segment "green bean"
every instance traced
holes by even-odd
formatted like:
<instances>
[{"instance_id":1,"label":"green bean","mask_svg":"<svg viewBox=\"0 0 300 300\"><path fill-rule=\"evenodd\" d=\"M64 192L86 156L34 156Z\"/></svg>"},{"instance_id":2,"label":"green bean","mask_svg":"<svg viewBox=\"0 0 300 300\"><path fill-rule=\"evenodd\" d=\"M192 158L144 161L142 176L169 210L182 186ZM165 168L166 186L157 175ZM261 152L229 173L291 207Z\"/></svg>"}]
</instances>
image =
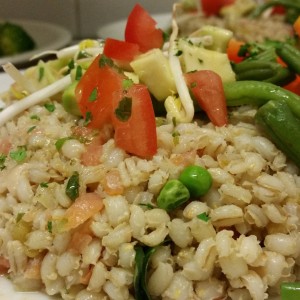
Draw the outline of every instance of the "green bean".
<instances>
[{"instance_id":1,"label":"green bean","mask_svg":"<svg viewBox=\"0 0 300 300\"><path fill-rule=\"evenodd\" d=\"M255 18L260 16L264 11L270 7L278 5L281 5L287 8L292 8L298 10L300 10L300 3L296 1L288 0L272 0L270 1L269 1L257 6L255 10L251 13L251 16Z\"/></svg>"},{"instance_id":2,"label":"green bean","mask_svg":"<svg viewBox=\"0 0 300 300\"><path fill-rule=\"evenodd\" d=\"M190 194L188 189L183 183L176 179L172 179L167 182L160 192L160 193L157 199L157 203L158 207L167 210L167 211L172 210L178 207L182 204L186 202L190 198Z\"/></svg>"},{"instance_id":3,"label":"green bean","mask_svg":"<svg viewBox=\"0 0 300 300\"><path fill-rule=\"evenodd\" d=\"M299 281L297 282L283 282L281 285L281 299L284 300L299 300L300 298L300 283Z\"/></svg>"},{"instance_id":4,"label":"green bean","mask_svg":"<svg viewBox=\"0 0 300 300\"><path fill-rule=\"evenodd\" d=\"M272 83L256 81L235 81L237 82L224 83L224 90L227 103L227 106L238 106L247 104L248 105L260 106L266 103L270 100L285 100L295 115L300 119L300 97L297 95Z\"/></svg>"},{"instance_id":5,"label":"green bean","mask_svg":"<svg viewBox=\"0 0 300 300\"><path fill-rule=\"evenodd\" d=\"M269 100L266 104L259 108L255 117L256 122L266 134L274 143L280 149L292 160L300 167L300 119L297 118L284 100Z\"/></svg>"},{"instance_id":6,"label":"green bean","mask_svg":"<svg viewBox=\"0 0 300 300\"><path fill-rule=\"evenodd\" d=\"M277 48L276 51L276 52L280 58L284 61L291 70L300 75L300 52L297 48L292 45L287 43L283 43L282 46Z\"/></svg>"},{"instance_id":7,"label":"green bean","mask_svg":"<svg viewBox=\"0 0 300 300\"><path fill-rule=\"evenodd\" d=\"M212 184L212 177L210 173L204 168L195 165L191 165L191 166L186 167L182 172L179 177L179 180L187 187L189 191L191 196L195 198L198 197L202 196L206 194L210 188Z\"/></svg>"}]
</instances>

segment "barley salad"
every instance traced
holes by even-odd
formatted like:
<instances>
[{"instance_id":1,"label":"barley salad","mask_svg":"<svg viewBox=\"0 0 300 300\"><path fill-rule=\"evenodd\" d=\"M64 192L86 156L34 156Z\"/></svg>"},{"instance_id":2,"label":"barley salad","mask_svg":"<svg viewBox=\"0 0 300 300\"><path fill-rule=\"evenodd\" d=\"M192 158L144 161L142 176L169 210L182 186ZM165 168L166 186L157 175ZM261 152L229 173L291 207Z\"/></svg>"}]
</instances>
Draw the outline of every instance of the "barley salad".
<instances>
[{"instance_id":1,"label":"barley salad","mask_svg":"<svg viewBox=\"0 0 300 300\"><path fill-rule=\"evenodd\" d=\"M76 45L54 52L56 59L44 62L42 53L38 64L20 73L10 62L2 67L15 83L2 96L0 118L0 269L19 291L38 291L63 299L124 300L133 299L194 300L223 299L296 299L299 292L300 268L300 187L298 135L300 97L297 93L299 68L297 64L298 18L294 23L294 33L284 41L270 41L259 43L242 43L235 54L232 47L233 34L230 30L210 25L189 36L180 37L176 16L183 3L175 3L173 13L171 36L166 38L145 9L137 3L128 17L124 40L85 40Z\"/></svg>"}]
</instances>

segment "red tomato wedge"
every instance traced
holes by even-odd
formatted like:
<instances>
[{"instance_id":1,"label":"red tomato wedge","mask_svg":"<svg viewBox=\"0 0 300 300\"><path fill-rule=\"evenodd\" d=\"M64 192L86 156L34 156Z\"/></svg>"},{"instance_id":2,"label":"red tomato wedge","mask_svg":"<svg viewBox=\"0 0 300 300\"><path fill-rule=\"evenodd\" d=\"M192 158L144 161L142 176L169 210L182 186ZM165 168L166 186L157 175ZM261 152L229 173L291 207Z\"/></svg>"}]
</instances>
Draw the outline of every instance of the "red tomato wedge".
<instances>
[{"instance_id":1,"label":"red tomato wedge","mask_svg":"<svg viewBox=\"0 0 300 300\"><path fill-rule=\"evenodd\" d=\"M210 70L195 71L197 72L186 73L184 76L188 86L192 94L200 106L206 113L213 124L217 126L225 126L228 122L226 101L222 81L220 76L216 73Z\"/></svg>"},{"instance_id":2,"label":"red tomato wedge","mask_svg":"<svg viewBox=\"0 0 300 300\"><path fill-rule=\"evenodd\" d=\"M122 89L122 81L126 77L110 66L105 56L99 55L95 59L91 65L84 74L78 84L75 92L77 101L78 101L80 110L89 127L96 128L101 128L104 124L111 123L112 97L114 91Z\"/></svg>"},{"instance_id":3,"label":"red tomato wedge","mask_svg":"<svg viewBox=\"0 0 300 300\"><path fill-rule=\"evenodd\" d=\"M235 0L198 0L201 2L201 6L203 11L207 16L212 15L217 15L222 7L228 5L229 5L235 2Z\"/></svg>"},{"instance_id":4,"label":"red tomato wedge","mask_svg":"<svg viewBox=\"0 0 300 300\"><path fill-rule=\"evenodd\" d=\"M145 52L151 49L156 48L161 48L163 44L163 34L162 30L156 28L156 22L149 14L141 5L137 3L131 12L128 17L127 22L125 29L125 41L128 42L138 44L142 52Z\"/></svg>"},{"instance_id":5,"label":"red tomato wedge","mask_svg":"<svg viewBox=\"0 0 300 300\"><path fill-rule=\"evenodd\" d=\"M122 93L119 94L119 100L114 107L120 108L122 101L131 101L131 112L129 118L122 122L115 112L113 119L113 123L115 128L115 141L117 146L132 154L145 158L153 156L157 150L157 142L155 116L150 94L146 86L141 84L134 84L127 90L126 94Z\"/></svg>"},{"instance_id":6,"label":"red tomato wedge","mask_svg":"<svg viewBox=\"0 0 300 300\"><path fill-rule=\"evenodd\" d=\"M110 38L105 39L105 44L103 52L106 56L119 61L129 62L131 61L140 53L138 44L128 42Z\"/></svg>"}]
</instances>

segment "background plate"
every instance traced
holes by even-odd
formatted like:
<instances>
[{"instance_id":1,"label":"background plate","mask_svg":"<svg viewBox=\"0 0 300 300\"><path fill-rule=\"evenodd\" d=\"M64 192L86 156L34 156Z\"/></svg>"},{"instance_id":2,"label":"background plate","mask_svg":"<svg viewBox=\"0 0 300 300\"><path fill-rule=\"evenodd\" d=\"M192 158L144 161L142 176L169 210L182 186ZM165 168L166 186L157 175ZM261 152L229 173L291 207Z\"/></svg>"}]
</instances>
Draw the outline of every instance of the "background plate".
<instances>
[{"instance_id":1,"label":"background plate","mask_svg":"<svg viewBox=\"0 0 300 300\"><path fill-rule=\"evenodd\" d=\"M10 62L14 64L26 63L35 55L47 50L56 50L69 44L72 39L71 33L66 29L60 26L50 23L43 22L30 20L12 19L7 20L1 19L0 23L7 21L17 24L23 27L24 30L32 37L36 44L36 49L12 56L0 57L0 65L1 65L7 62Z\"/></svg>"}]
</instances>

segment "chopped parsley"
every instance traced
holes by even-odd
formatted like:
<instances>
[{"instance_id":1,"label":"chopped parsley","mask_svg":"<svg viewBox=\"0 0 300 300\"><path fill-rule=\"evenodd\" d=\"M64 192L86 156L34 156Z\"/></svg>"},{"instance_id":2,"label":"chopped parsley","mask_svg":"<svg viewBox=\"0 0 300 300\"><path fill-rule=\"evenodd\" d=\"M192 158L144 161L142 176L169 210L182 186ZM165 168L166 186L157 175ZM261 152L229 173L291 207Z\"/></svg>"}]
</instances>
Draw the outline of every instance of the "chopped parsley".
<instances>
[{"instance_id":1,"label":"chopped parsley","mask_svg":"<svg viewBox=\"0 0 300 300\"><path fill-rule=\"evenodd\" d=\"M175 55L176 56L180 56L184 53L183 52L182 50L178 50Z\"/></svg>"},{"instance_id":2,"label":"chopped parsley","mask_svg":"<svg viewBox=\"0 0 300 300\"><path fill-rule=\"evenodd\" d=\"M68 63L68 68L71 70L75 68L75 63L73 59L69 61L71 62Z\"/></svg>"},{"instance_id":3,"label":"chopped parsley","mask_svg":"<svg viewBox=\"0 0 300 300\"><path fill-rule=\"evenodd\" d=\"M32 115L31 114L30 119L35 120L36 120L40 121L40 117L37 115Z\"/></svg>"},{"instance_id":4,"label":"chopped parsley","mask_svg":"<svg viewBox=\"0 0 300 300\"><path fill-rule=\"evenodd\" d=\"M21 221L21 220L25 214L26 213L18 213L16 219L17 224L19 221Z\"/></svg>"},{"instance_id":5,"label":"chopped parsley","mask_svg":"<svg viewBox=\"0 0 300 300\"><path fill-rule=\"evenodd\" d=\"M39 71L38 69L39 73L38 80L40 82L44 77L45 71L44 67L39 67Z\"/></svg>"},{"instance_id":6,"label":"chopped parsley","mask_svg":"<svg viewBox=\"0 0 300 300\"><path fill-rule=\"evenodd\" d=\"M197 218L205 222L207 222L211 219L210 218L207 214L208 213L203 212L205 213L202 213L198 215L197 214Z\"/></svg>"},{"instance_id":7,"label":"chopped parsley","mask_svg":"<svg viewBox=\"0 0 300 300\"><path fill-rule=\"evenodd\" d=\"M174 131L172 134L174 144L177 145L179 144L179 139L180 133L178 131Z\"/></svg>"},{"instance_id":8,"label":"chopped parsley","mask_svg":"<svg viewBox=\"0 0 300 300\"><path fill-rule=\"evenodd\" d=\"M52 233L52 228L53 226L52 221L48 221L47 224L47 228L48 232Z\"/></svg>"},{"instance_id":9,"label":"chopped parsley","mask_svg":"<svg viewBox=\"0 0 300 300\"><path fill-rule=\"evenodd\" d=\"M71 137L65 137L60 139L59 139L55 142L55 146L58 151L60 151L66 141L71 139Z\"/></svg>"},{"instance_id":10,"label":"chopped parsley","mask_svg":"<svg viewBox=\"0 0 300 300\"><path fill-rule=\"evenodd\" d=\"M27 133L29 133L33 131L36 127L37 126L31 126L27 131Z\"/></svg>"},{"instance_id":11,"label":"chopped parsley","mask_svg":"<svg viewBox=\"0 0 300 300\"><path fill-rule=\"evenodd\" d=\"M17 150L13 151L12 150L9 154L12 159L19 163L25 160L27 156L26 146L18 146Z\"/></svg>"},{"instance_id":12,"label":"chopped parsley","mask_svg":"<svg viewBox=\"0 0 300 300\"><path fill-rule=\"evenodd\" d=\"M122 85L123 89L127 90L128 89L135 83L130 79L124 79L122 83Z\"/></svg>"},{"instance_id":13,"label":"chopped parsley","mask_svg":"<svg viewBox=\"0 0 300 300\"><path fill-rule=\"evenodd\" d=\"M66 194L73 202L79 195L79 186L80 188L79 179L79 174L78 172L74 172L72 176L69 179L67 183L66 190Z\"/></svg>"},{"instance_id":14,"label":"chopped parsley","mask_svg":"<svg viewBox=\"0 0 300 300\"><path fill-rule=\"evenodd\" d=\"M196 82L192 82L190 86L192 88L193 88L197 87L197 83Z\"/></svg>"},{"instance_id":15,"label":"chopped parsley","mask_svg":"<svg viewBox=\"0 0 300 300\"><path fill-rule=\"evenodd\" d=\"M92 91L90 95L89 96L88 100L89 102L93 102L97 100L98 95L98 91L96 87L92 90Z\"/></svg>"},{"instance_id":16,"label":"chopped parsley","mask_svg":"<svg viewBox=\"0 0 300 300\"><path fill-rule=\"evenodd\" d=\"M76 67L75 80L80 80L82 76L82 67L79 65Z\"/></svg>"},{"instance_id":17,"label":"chopped parsley","mask_svg":"<svg viewBox=\"0 0 300 300\"><path fill-rule=\"evenodd\" d=\"M55 110L55 105L54 104L49 102L50 103L45 103L44 106L49 112L54 112Z\"/></svg>"},{"instance_id":18,"label":"chopped parsley","mask_svg":"<svg viewBox=\"0 0 300 300\"><path fill-rule=\"evenodd\" d=\"M84 124L82 125L87 126L92 120L92 114L89 110L88 112L86 112Z\"/></svg>"},{"instance_id":19,"label":"chopped parsley","mask_svg":"<svg viewBox=\"0 0 300 300\"><path fill-rule=\"evenodd\" d=\"M132 98L128 97L124 97L119 103L118 107L116 108L115 113L116 116L120 121L125 122L129 119L131 115L132 105Z\"/></svg>"},{"instance_id":20,"label":"chopped parsley","mask_svg":"<svg viewBox=\"0 0 300 300\"><path fill-rule=\"evenodd\" d=\"M111 61L113 60L104 55L101 55L100 59L99 60L99 67L101 68L107 66L113 67L114 65L113 61Z\"/></svg>"},{"instance_id":21,"label":"chopped parsley","mask_svg":"<svg viewBox=\"0 0 300 300\"><path fill-rule=\"evenodd\" d=\"M6 156L7 157L5 154L0 154L0 170L3 170L5 167Z\"/></svg>"},{"instance_id":22,"label":"chopped parsley","mask_svg":"<svg viewBox=\"0 0 300 300\"><path fill-rule=\"evenodd\" d=\"M39 184L41 185L40 186L44 188L48 188L48 183L47 182L43 182Z\"/></svg>"}]
</instances>

